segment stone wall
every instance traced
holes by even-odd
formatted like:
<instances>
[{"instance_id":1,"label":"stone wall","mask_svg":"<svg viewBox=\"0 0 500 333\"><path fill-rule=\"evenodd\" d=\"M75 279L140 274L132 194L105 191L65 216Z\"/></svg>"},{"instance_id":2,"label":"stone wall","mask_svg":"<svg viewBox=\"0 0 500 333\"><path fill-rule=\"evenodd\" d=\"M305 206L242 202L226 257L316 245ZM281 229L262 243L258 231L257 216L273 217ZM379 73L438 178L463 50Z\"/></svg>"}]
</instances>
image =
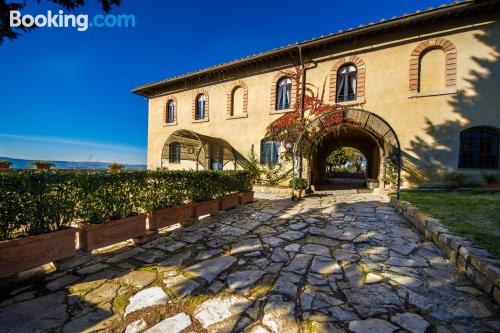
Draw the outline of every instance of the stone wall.
<instances>
[{"instance_id":1,"label":"stone wall","mask_svg":"<svg viewBox=\"0 0 500 333\"><path fill-rule=\"evenodd\" d=\"M447 228L436 219L422 212L415 206L407 202L391 197L390 204L395 208L407 219L428 239L432 241L443 251L458 270L465 272L467 276L477 284L479 288L492 297L496 302L500 304L500 261L495 259L489 252L483 249L472 246L471 242L467 241L461 237L450 233Z\"/></svg>"}]
</instances>

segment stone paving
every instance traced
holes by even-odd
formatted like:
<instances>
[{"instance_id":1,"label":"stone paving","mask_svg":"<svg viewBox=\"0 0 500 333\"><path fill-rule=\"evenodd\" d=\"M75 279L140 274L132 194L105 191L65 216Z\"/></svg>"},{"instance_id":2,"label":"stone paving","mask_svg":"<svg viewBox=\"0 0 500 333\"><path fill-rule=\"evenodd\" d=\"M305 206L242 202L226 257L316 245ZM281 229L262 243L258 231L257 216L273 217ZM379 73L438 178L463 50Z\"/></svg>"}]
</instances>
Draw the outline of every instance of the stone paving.
<instances>
[{"instance_id":1,"label":"stone paving","mask_svg":"<svg viewBox=\"0 0 500 333\"><path fill-rule=\"evenodd\" d=\"M500 332L500 310L462 274L458 273L433 244L424 240L398 213L379 197L371 194L351 194L347 195L316 195L294 203L286 199L264 200L204 219L193 225L176 229L140 246L127 247L118 251L83 257L79 266L54 273L8 289L4 286L0 306L0 332L71 332L92 331L115 332L245 332L258 333L281 332L355 332L359 333L412 332Z\"/></svg>"}]
</instances>

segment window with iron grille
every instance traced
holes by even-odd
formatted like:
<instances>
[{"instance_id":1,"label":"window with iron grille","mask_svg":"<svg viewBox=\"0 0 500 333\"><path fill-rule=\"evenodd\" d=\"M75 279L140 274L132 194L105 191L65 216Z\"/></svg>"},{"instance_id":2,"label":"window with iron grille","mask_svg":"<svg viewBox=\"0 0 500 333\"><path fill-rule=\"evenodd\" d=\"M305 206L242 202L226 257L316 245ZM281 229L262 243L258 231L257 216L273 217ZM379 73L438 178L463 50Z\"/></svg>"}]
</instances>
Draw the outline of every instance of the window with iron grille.
<instances>
[{"instance_id":1,"label":"window with iron grille","mask_svg":"<svg viewBox=\"0 0 500 333\"><path fill-rule=\"evenodd\" d=\"M290 108L291 104L291 88L292 82L290 78L286 77L284 77L278 81L277 86L276 110L280 110Z\"/></svg>"},{"instance_id":2,"label":"window with iron grille","mask_svg":"<svg viewBox=\"0 0 500 333\"><path fill-rule=\"evenodd\" d=\"M280 150L280 143L278 142L267 140L262 140L261 143L261 164L277 164L279 160Z\"/></svg>"},{"instance_id":3,"label":"window with iron grille","mask_svg":"<svg viewBox=\"0 0 500 333\"><path fill-rule=\"evenodd\" d=\"M474 127L461 132L460 137L460 149L459 168L488 169L499 169L499 132L494 129L486 127Z\"/></svg>"},{"instance_id":4,"label":"window with iron grille","mask_svg":"<svg viewBox=\"0 0 500 333\"><path fill-rule=\"evenodd\" d=\"M169 149L169 162L172 163L180 163L181 159L181 144L178 142L174 142L170 144Z\"/></svg>"},{"instance_id":5,"label":"window with iron grille","mask_svg":"<svg viewBox=\"0 0 500 333\"><path fill-rule=\"evenodd\" d=\"M206 109L205 97L203 94L199 94L201 95L198 95L196 101L195 120L201 120L205 119L205 107Z\"/></svg>"},{"instance_id":6,"label":"window with iron grille","mask_svg":"<svg viewBox=\"0 0 500 333\"><path fill-rule=\"evenodd\" d=\"M170 100L167 104L167 117L166 122L169 123L174 123L175 121L175 102L172 100Z\"/></svg>"},{"instance_id":7,"label":"window with iron grille","mask_svg":"<svg viewBox=\"0 0 500 333\"><path fill-rule=\"evenodd\" d=\"M339 68L337 72L337 83L336 102L342 102L356 100L357 84L357 70L354 65L348 64L350 65L345 65Z\"/></svg>"}]
</instances>

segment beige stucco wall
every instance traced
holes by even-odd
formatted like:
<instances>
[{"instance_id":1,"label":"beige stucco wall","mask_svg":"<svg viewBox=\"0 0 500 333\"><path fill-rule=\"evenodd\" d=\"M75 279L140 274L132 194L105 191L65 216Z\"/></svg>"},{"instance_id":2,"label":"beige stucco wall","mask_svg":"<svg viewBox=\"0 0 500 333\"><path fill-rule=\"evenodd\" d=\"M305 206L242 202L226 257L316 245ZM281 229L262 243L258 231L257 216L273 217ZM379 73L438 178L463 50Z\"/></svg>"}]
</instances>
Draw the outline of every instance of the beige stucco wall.
<instances>
[{"instance_id":1,"label":"beige stucco wall","mask_svg":"<svg viewBox=\"0 0 500 333\"><path fill-rule=\"evenodd\" d=\"M427 181L448 170L457 169L459 134L464 128L480 125L500 126L500 106L498 101L499 71L497 44L500 40L500 25L494 16L472 26L452 26L423 35L403 36L399 39L392 36L389 40L383 36L360 48L353 47L346 51L338 52L334 50L313 59L316 65L307 71L307 83L321 90L325 86L325 100L328 95L331 68L339 58L354 55L360 57L366 64L365 102L360 108L380 115L392 126L399 137L404 154L406 185ZM260 141L265 135L267 125L281 115L271 108L271 85L280 70L261 73L246 73L232 80L204 85L209 95L209 121L196 123L192 119L192 110L196 89L169 92L149 100L148 151L148 169L160 168L162 148L168 136L177 129L188 129L198 133L223 138L243 155L248 156L251 144L255 144L256 154L260 149ZM457 51L457 79L456 90L450 91L444 87L437 95L411 96L409 89L409 66L410 54L421 41L438 37L446 38L455 44ZM248 88L248 116L244 118L227 119L227 95L238 80L244 81ZM165 126L163 118L167 95L174 95L177 100L177 126ZM442 73L437 73L436 77L443 78Z\"/></svg>"}]
</instances>

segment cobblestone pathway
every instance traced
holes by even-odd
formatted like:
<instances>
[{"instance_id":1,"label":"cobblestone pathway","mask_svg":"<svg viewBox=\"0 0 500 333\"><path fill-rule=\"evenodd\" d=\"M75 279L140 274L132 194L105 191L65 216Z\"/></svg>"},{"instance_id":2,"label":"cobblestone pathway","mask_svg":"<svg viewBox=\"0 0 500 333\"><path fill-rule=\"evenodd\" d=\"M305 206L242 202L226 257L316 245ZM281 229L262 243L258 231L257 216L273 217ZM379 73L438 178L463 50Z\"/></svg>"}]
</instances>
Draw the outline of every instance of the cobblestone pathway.
<instances>
[{"instance_id":1,"label":"cobblestone pathway","mask_svg":"<svg viewBox=\"0 0 500 333\"><path fill-rule=\"evenodd\" d=\"M288 199L264 200L204 219L196 224L170 232L148 243L82 259L81 266L55 273L2 295L0 307L0 332L64 331L74 332L99 330L117 332L253 332L360 332L380 333L389 332L498 332L500 327L499 309L465 277L457 272L432 243L424 241L414 229L380 198L367 193L337 196L328 195L312 197L293 204Z\"/></svg>"}]
</instances>

